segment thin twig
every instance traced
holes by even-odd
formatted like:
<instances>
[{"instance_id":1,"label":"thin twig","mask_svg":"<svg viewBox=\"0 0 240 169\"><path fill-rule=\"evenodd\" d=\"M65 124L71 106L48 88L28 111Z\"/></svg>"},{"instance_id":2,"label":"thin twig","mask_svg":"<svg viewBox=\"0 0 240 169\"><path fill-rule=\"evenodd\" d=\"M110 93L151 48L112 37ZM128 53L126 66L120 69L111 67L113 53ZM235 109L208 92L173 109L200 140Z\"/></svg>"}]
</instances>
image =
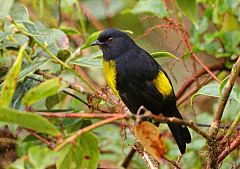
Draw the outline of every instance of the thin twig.
<instances>
[{"instance_id":1,"label":"thin twig","mask_svg":"<svg viewBox=\"0 0 240 169\"><path fill-rule=\"evenodd\" d=\"M58 28L61 24L62 20L62 13L61 4L61 0L59 0L57 1L58 11L58 17L59 15L58 22Z\"/></svg>"},{"instance_id":2,"label":"thin twig","mask_svg":"<svg viewBox=\"0 0 240 169\"><path fill-rule=\"evenodd\" d=\"M209 76L207 79L200 83L200 85L198 86L193 87L190 91L187 92L189 93L187 93L177 100L177 105L179 105L186 101L186 100L191 98L192 95L197 92L200 88L201 87L206 84L208 83L213 79L212 76Z\"/></svg>"},{"instance_id":3,"label":"thin twig","mask_svg":"<svg viewBox=\"0 0 240 169\"><path fill-rule=\"evenodd\" d=\"M207 133L200 129L197 126L196 127L192 121L188 122L178 118L174 117L166 117L154 115L153 114L151 115L143 115L143 117L150 118L156 120L160 122L164 122L162 121L167 122L174 123L187 126L189 127L199 134L207 140L210 140L211 139L210 135L207 134Z\"/></svg>"},{"instance_id":4,"label":"thin twig","mask_svg":"<svg viewBox=\"0 0 240 169\"><path fill-rule=\"evenodd\" d=\"M240 120L240 112L238 112L238 114L234 121L230 127L226 134L222 140L222 142L227 142L228 138L230 137L234 130Z\"/></svg>"},{"instance_id":5,"label":"thin twig","mask_svg":"<svg viewBox=\"0 0 240 169\"><path fill-rule=\"evenodd\" d=\"M117 117L120 115L118 114L107 114L103 113L101 114L85 113L60 113L62 112L56 113L52 113L40 112L39 114L46 117L51 117L66 118L78 118L93 119L99 119L104 118L102 119L109 118Z\"/></svg>"},{"instance_id":6,"label":"thin twig","mask_svg":"<svg viewBox=\"0 0 240 169\"><path fill-rule=\"evenodd\" d=\"M221 153L218 157L218 164L228 155L234 150L238 147L240 146L240 135L229 145L231 146L227 146Z\"/></svg>"},{"instance_id":7,"label":"thin twig","mask_svg":"<svg viewBox=\"0 0 240 169\"><path fill-rule=\"evenodd\" d=\"M134 156L134 155L136 151L136 149L132 148L131 150L126 157L123 162L121 166L124 168L127 168L131 161Z\"/></svg>"},{"instance_id":8,"label":"thin twig","mask_svg":"<svg viewBox=\"0 0 240 169\"><path fill-rule=\"evenodd\" d=\"M33 112L37 112L41 115L50 118L78 118L95 119L102 119L107 118L114 117L119 115L119 113L96 113L98 114L90 113L65 113L63 110L61 113L61 110L57 111L55 111L49 112L52 110L47 111L47 112L44 110L36 110ZM210 124L194 123L193 124L199 127L211 127L211 125ZM228 129L229 127L229 125L222 125L218 127L224 129ZM168 123L165 121L160 121L163 123ZM236 129L237 130L239 130L237 126ZM125 117L128 118L130 117ZM240 125L239 126L240 128Z\"/></svg>"},{"instance_id":9,"label":"thin twig","mask_svg":"<svg viewBox=\"0 0 240 169\"><path fill-rule=\"evenodd\" d=\"M79 130L58 145L55 149L57 151L64 147L67 144L75 141L77 137L78 137L83 133L87 132L96 128L102 126L106 124L111 123L118 120L123 119L127 117L127 115L121 114L120 114L117 116L106 119L100 121L88 126L84 128Z\"/></svg>"},{"instance_id":10,"label":"thin twig","mask_svg":"<svg viewBox=\"0 0 240 169\"><path fill-rule=\"evenodd\" d=\"M218 142L216 138L218 133L220 124L224 109L228 100L229 96L237 77L238 77L240 70L240 57L238 57L238 58L232 69L228 80L223 90L222 97L220 98L217 110L214 114L214 116L212 124L210 129L209 130L209 134L211 137L212 138L208 141L209 147L209 161L207 167L208 168L218 168L218 156L219 152L217 150L218 146Z\"/></svg>"},{"instance_id":11,"label":"thin twig","mask_svg":"<svg viewBox=\"0 0 240 169\"><path fill-rule=\"evenodd\" d=\"M234 65L232 69L231 73L223 91L223 93L221 99L220 99L218 107L216 113L214 114L214 118L212 124L212 126L209 131L209 134L214 136L215 137L218 131L218 130L222 116L224 109L229 97L231 91L235 82L235 81L239 74L240 70L240 56L237 61Z\"/></svg>"},{"instance_id":12,"label":"thin twig","mask_svg":"<svg viewBox=\"0 0 240 169\"><path fill-rule=\"evenodd\" d=\"M83 12L87 17L89 20L97 30L101 30L105 29L104 25L98 20L86 6L79 2L80 3L80 7Z\"/></svg>"},{"instance_id":13,"label":"thin twig","mask_svg":"<svg viewBox=\"0 0 240 169\"><path fill-rule=\"evenodd\" d=\"M29 133L35 137L40 140L47 145L52 149L56 148L55 147L55 145L54 145L42 137L37 134L31 130L26 128L24 128L25 130L29 132Z\"/></svg>"},{"instance_id":14,"label":"thin twig","mask_svg":"<svg viewBox=\"0 0 240 169\"><path fill-rule=\"evenodd\" d=\"M90 90L95 91L96 89L90 84L92 83L89 83L86 79L85 80L79 72L74 71L71 67L72 66L70 66L62 61L55 55L44 45L31 34L22 29L13 19L12 22L16 27L19 31L20 33L34 40L35 43L40 47L52 58L56 61L62 66L73 73L79 78L88 86Z\"/></svg>"},{"instance_id":15,"label":"thin twig","mask_svg":"<svg viewBox=\"0 0 240 169\"><path fill-rule=\"evenodd\" d=\"M145 163L148 169L158 169L158 165L156 165L156 164L152 158L148 153L144 151L142 145L140 143L136 143L132 148L136 150L139 154Z\"/></svg>"},{"instance_id":16,"label":"thin twig","mask_svg":"<svg viewBox=\"0 0 240 169\"><path fill-rule=\"evenodd\" d=\"M195 74L185 81L181 87L178 91L176 95L177 100L187 89L193 82L195 82L196 79L203 75L207 72L203 67L202 69L201 69ZM224 69L223 59L222 61L215 65L210 66L209 69L209 70L213 71L218 70L222 70L223 67Z\"/></svg>"}]
</instances>

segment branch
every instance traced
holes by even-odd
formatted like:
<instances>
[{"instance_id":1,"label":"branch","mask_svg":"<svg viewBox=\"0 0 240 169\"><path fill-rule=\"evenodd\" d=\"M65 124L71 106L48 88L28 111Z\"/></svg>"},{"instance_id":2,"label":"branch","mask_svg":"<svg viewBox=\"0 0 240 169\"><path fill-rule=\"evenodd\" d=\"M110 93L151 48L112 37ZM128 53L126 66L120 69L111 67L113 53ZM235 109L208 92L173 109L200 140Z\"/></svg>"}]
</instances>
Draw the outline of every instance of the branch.
<instances>
[{"instance_id":1,"label":"branch","mask_svg":"<svg viewBox=\"0 0 240 169\"><path fill-rule=\"evenodd\" d=\"M105 27L104 26L92 13L86 6L79 2L80 4L80 8L87 17L89 20L97 30L103 30Z\"/></svg>"},{"instance_id":2,"label":"branch","mask_svg":"<svg viewBox=\"0 0 240 169\"><path fill-rule=\"evenodd\" d=\"M54 145L47 140L37 134L31 130L26 128L24 128L25 130L29 132L29 133L35 137L40 140L47 145L49 146L47 147L51 147L49 148L53 149L55 148L55 145Z\"/></svg>"},{"instance_id":3,"label":"branch","mask_svg":"<svg viewBox=\"0 0 240 169\"><path fill-rule=\"evenodd\" d=\"M187 33L186 29L182 24L178 23L174 19L164 18L164 22L165 20L168 24L167 25L159 24L156 25L146 30L143 36L145 36L155 29L160 28L164 28L168 29L170 28L175 29L178 33L180 37L181 37L185 44L185 45L190 52L193 57L206 71L207 72L218 82L220 83L220 81L209 69L201 60L194 52L192 48L192 46L190 42L188 33Z\"/></svg>"},{"instance_id":4,"label":"branch","mask_svg":"<svg viewBox=\"0 0 240 169\"><path fill-rule=\"evenodd\" d=\"M43 112L39 113L39 114L46 117L51 117L66 118L79 118L92 119L97 118L97 119L101 118L105 119L106 118L110 118L117 117L122 114L100 114L84 113L60 113L62 112L58 113L48 113ZM126 118L128 117L127 115Z\"/></svg>"},{"instance_id":5,"label":"branch","mask_svg":"<svg viewBox=\"0 0 240 169\"><path fill-rule=\"evenodd\" d=\"M77 137L78 137L83 133L87 132L96 128L102 126L106 124L111 123L118 120L126 118L127 117L126 113L124 116L124 114L120 114L117 116L106 119L103 120L95 123L84 128L79 130L58 145L55 149L57 151L64 147L67 144L75 141Z\"/></svg>"},{"instance_id":6,"label":"branch","mask_svg":"<svg viewBox=\"0 0 240 169\"><path fill-rule=\"evenodd\" d=\"M75 90L80 92L84 94L94 94L92 93L85 88L80 85L77 83L71 83L62 79L63 78L60 78L61 82L63 82L69 85L68 86L68 87ZM38 70L37 70L33 73L40 75L41 75L45 78L49 79L56 78L57 76L50 73L47 73L46 71Z\"/></svg>"},{"instance_id":7,"label":"branch","mask_svg":"<svg viewBox=\"0 0 240 169\"><path fill-rule=\"evenodd\" d=\"M219 163L228 155L235 149L240 146L240 135L229 145L231 146L227 146L221 153L218 157L218 163Z\"/></svg>"},{"instance_id":8,"label":"branch","mask_svg":"<svg viewBox=\"0 0 240 169\"><path fill-rule=\"evenodd\" d=\"M239 74L240 70L240 56L234 65L231 71L231 73L223 91L223 93L218 105L218 107L216 113L214 115L214 119L212 123L212 125L209 131L209 134L214 137L217 135L220 123L224 109L229 97L230 93L232 89L236 79Z\"/></svg>"},{"instance_id":9,"label":"branch","mask_svg":"<svg viewBox=\"0 0 240 169\"><path fill-rule=\"evenodd\" d=\"M127 168L131 161L134 156L134 155L136 151L136 149L132 148L131 150L126 157L121 165L123 168Z\"/></svg>"},{"instance_id":10,"label":"branch","mask_svg":"<svg viewBox=\"0 0 240 169\"><path fill-rule=\"evenodd\" d=\"M108 102L113 104L114 105L118 108L120 109L124 107L123 103L118 100L113 94L107 91L105 92L99 89L97 90L95 94L88 90L83 87L77 83L71 83L62 79L59 79L63 82L69 85L67 86L72 89L82 93L86 95L89 95L93 97L102 99ZM34 73L41 75L47 79L56 78L57 76L46 72L41 70L38 70Z\"/></svg>"},{"instance_id":11,"label":"branch","mask_svg":"<svg viewBox=\"0 0 240 169\"><path fill-rule=\"evenodd\" d=\"M136 143L132 148L136 150L139 154L145 163L148 169L158 169L158 164L157 166L155 162L150 155L144 151L142 145L140 143Z\"/></svg>"},{"instance_id":12,"label":"branch","mask_svg":"<svg viewBox=\"0 0 240 169\"><path fill-rule=\"evenodd\" d=\"M211 139L210 135L207 134L207 133L200 129L196 126L194 124L192 121L188 122L178 118L174 117L167 117L159 116L151 114L152 115L143 115L143 118L150 118L158 121L159 122L164 122L162 121L167 122L174 123L190 127L192 129L203 137L207 140L210 140Z\"/></svg>"},{"instance_id":13,"label":"branch","mask_svg":"<svg viewBox=\"0 0 240 169\"><path fill-rule=\"evenodd\" d=\"M220 98L217 110L214 115L213 121L210 129L209 130L209 134L211 137L210 141L208 141L209 149L209 161L207 167L208 168L218 168L218 155L219 153L217 147L218 149L218 142L216 138L218 133L221 120L223 112L229 97L234 84L237 77L238 77L240 70L240 57L238 57L238 58L232 69L228 80L223 90L222 97Z\"/></svg>"},{"instance_id":14,"label":"branch","mask_svg":"<svg viewBox=\"0 0 240 169\"><path fill-rule=\"evenodd\" d=\"M186 80L178 91L176 95L177 100L187 89L192 83L196 81L196 79L203 75L207 73L207 71L203 68L201 69L195 74ZM223 67L224 69L224 60L222 60L222 61L215 65L210 66L209 69L209 70L213 71L222 69Z\"/></svg>"},{"instance_id":15,"label":"branch","mask_svg":"<svg viewBox=\"0 0 240 169\"><path fill-rule=\"evenodd\" d=\"M188 93L184 95L177 100L177 105L180 105L181 104L188 99L191 98L192 95L198 91L201 87L209 82L213 79L212 76L208 76L210 77L208 78L202 82L199 82L201 83L197 86L196 86L189 91L188 92Z\"/></svg>"},{"instance_id":16,"label":"branch","mask_svg":"<svg viewBox=\"0 0 240 169\"><path fill-rule=\"evenodd\" d=\"M59 59L56 55L55 55L43 44L37 39L36 40L35 36L22 29L14 20L11 20L11 21L16 27L19 31L20 33L30 38L31 40L32 38L34 42L45 51L48 55L62 66L73 73L79 78L88 86L90 90L95 91L94 85L93 87L90 82L83 78L82 74L81 74L73 70L72 67L67 64Z\"/></svg>"},{"instance_id":17,"label":"branch","mask_svg":"<svg viewBox=\"0 0 240 169\"><path fill-rule=\"evenodd\" d=\"M226 143L228 139L234 130L240 120L240 112L238 112L238 114L234 121L230 127L226 134L222 140L223 143Z\"/></svg>"}]
</instances>

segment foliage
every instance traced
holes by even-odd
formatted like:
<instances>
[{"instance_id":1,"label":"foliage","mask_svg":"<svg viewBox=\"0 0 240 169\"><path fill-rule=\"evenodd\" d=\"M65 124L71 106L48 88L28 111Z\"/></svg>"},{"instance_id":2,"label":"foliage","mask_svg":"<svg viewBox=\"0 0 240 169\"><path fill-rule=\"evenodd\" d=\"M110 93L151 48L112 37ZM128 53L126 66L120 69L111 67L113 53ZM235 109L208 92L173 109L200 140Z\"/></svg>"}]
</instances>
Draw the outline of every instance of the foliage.
<instances>
[{"instance_id":1,"label":"foliage","mask_svg":"<svg viewBox=\"0 0 240 169\"><path fill-rule=\"evenodd\" d=\"M150 52L155 59L163 65L171 77L178 98L179 107L185 119L194 121L203 132L209 134L208 128L201 128L201 124L211 125L219 107L218 100L222 100L229 85L234 87L230 91L221 121L225 124L233 124L229 130L217 132L220 139L228 135L229 145L240 135L234 129L239 122L240 102L240 89L238 83L230 82L232 75L237 72L237 68L232 69L240 54L240 1L232 0L178 0L174 1L156 0L117 0L111 1L79 0L41 0L37 1L23 0L0 0L0 127L8 126L11 138L0 131L0 140L10 140L15 146L10 148L16 153L16 157L13 161L5 163L1 161L4 151L0 153L0 168L17 169L39 169L50 168L65 169L69 168L73 169L105 167L114 168L123 165L132 146L138 150L128 163L128 168L147 168L142 151L135 144L138 140L148 153L166 168L172 168L171 162L161 162L165 159L177 161L179 152L165 124L161 124L159 130L149 122L143 122L136 126L135 130L130 131L129 127L132 121L128 116L121 116L120 112L126 111L109 90L99 90L106 85L101 68L102 54L98 48L89 48L89 44L97 38L102 29L109 27L116 27L130 34L138 44ZM209 142L192 130L192 141L187 147L187 151L177 165L183 168L202 168L207 165L206 159L210 158L205 151L212 152L207 147ZM239 153L236 147L231 154L221 164L222 168L239 167ZM224 140L219 140L218 155L228 147ZM212 71L222 83L207 79L209 74L206 69ZM183 87L186 83L190 83L182 93L177 93L177 89ZM155 133L148 137L144 132ZM192 57L194 53L201 62ZM151 146L160 137L156 146ZM208 68L203 68L205 62Z\"/></svg>"}]
</instances>

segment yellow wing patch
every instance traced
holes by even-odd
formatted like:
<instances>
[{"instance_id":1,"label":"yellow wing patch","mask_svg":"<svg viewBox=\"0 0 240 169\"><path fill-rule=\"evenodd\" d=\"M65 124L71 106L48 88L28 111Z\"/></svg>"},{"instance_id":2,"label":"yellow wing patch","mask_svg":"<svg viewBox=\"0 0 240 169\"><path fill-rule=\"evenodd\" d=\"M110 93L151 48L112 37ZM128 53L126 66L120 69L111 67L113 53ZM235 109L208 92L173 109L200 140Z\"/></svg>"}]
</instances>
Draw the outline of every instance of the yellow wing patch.
<instances>
[{"instance_id":1,"label":"yellow wing patch","mask_svg":"<svg viewBox=\"0 0 240 169\"><path fill-rule=\"evenodd\" d=\"M156 78L156 79L153 80L154 85L155 85L158 90L164 97L169 96L172 92L172 87L168 79L165 74L161 71L160 70Z\"/></svg>"},{"instance_id":2,"label":"yellow wing patch","mask_svg":"<svg viewBox=\"0 0 240 169\"><path fill-rule=\"evenodd\" d=\"M115 95L120 98L119 93L116 88L116 73L117 75L116 69L116 65L115 61L112 60L108 61L103 61L105 60L102 61L103 67L103 71L105 75L107 82L109 86Z\"/></svg>"}]
</instances>

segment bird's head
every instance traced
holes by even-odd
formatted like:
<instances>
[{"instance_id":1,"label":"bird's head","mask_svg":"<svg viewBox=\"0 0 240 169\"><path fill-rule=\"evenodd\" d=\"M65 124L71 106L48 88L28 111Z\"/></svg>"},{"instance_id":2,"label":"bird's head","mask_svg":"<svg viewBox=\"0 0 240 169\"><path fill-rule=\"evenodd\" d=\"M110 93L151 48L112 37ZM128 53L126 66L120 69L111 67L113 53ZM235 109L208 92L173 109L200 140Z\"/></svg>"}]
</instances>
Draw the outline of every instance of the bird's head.
<instances>
[{"instance_id":1,"label":"bird's head","mask_svg":"<svg viewBox=\"0 0 240 169\"><path fill-rule=\"evenodd\" d=\"M136 45L134 41L125 33L119 30L115 29L107 29L100 33L100 34L98 37L98 39L90 44L90 46L93 46L98 45L102 51L103 52L103 56L105 60L110 60L120 56L125 52L133 47L133 45Z\"/></svg>"}]
</instances>

